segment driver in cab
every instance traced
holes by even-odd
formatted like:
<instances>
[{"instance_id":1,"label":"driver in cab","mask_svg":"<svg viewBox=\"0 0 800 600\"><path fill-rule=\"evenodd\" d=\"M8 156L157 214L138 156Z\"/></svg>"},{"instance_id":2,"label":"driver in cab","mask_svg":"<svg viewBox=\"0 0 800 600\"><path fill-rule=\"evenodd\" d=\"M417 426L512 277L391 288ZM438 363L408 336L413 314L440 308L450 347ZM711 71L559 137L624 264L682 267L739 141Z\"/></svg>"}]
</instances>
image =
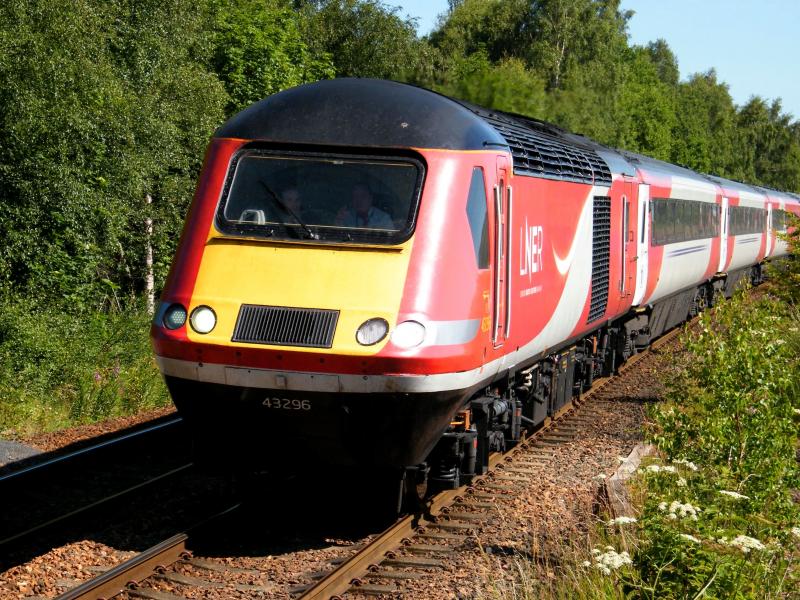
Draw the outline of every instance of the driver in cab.
<instances>
[{"instance_id":1,"label":"driver in cab","mask_svg":"<svg viewBox=\"0 0 800 600\"><path fill-rule=\"evenodd\" d=\"M337 226L393 230L395 226L389 214L373 205L373 195L367 184L359 183L353 186L351 196L351 207L343 206L337 213L335 222Z\"/></svg>"}]
</instances>

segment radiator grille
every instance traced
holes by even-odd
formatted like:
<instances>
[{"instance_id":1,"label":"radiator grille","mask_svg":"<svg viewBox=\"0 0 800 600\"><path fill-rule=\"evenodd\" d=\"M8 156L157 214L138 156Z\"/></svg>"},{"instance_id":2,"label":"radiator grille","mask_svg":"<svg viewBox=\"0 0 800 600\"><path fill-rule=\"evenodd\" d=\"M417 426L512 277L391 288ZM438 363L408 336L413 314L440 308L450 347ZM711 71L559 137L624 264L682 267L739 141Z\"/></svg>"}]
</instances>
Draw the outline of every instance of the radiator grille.
<instances>
[{"instance_id":1,"label":"radiator grille","mask_svg":"<svg viewBox=\"0 0 800 600\"><path fill-rule=\"evenodd\" d=\"M250 305L241 305L232 340L238 342L290 346L330 348L338 319L339 311L333 310L312 309Z\"/></svg>"},{"instance_id":2,"label":"radiator grille","mask_svg":"<svg viewBox=\"0 0 800 600\"><path fill-rule=\"evenodd\" d=\"M593 202L592 271L590 307L587 323L597 320L604 315L607 305L609 290L610 235L611 231L611 202L609 197L594 197Z\"/></svg>"},{"instance_id":3,"label":"radiator grille","mask_svg":"<svg viewBox=\"0 0 800 600\"><path fill-rule=\"evenodd\" d=\"M610 185L612 178L607 163L593 150L579 145L565 138L563 131L554 126L528 118L485 109L476 106L464 104L490 124L501 134L508 144L514 159L514 173L518 174L599 185Z\"/></svg>"}]
</instances>

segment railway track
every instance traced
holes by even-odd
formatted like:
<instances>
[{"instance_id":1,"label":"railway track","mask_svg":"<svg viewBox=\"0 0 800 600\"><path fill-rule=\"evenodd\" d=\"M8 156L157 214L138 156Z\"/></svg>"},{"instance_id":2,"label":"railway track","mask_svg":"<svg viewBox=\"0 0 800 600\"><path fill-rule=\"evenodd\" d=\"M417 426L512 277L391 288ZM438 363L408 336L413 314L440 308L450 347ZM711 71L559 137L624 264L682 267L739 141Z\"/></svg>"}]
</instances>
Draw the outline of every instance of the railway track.
<instances>
[{"instance_id":1,"label":"railway track","mask_svg":"<svg viewBox=\"0 0 800 600\"><path fill-rule=\"evenodd\" d=\"M346 556L330 561L329 569L306 573L304 579L308 582L283 588L263 579L264 574L256 569L245 569L193 556L190 540L201 535L206 526L174 535L143 552L60 596L63 600L109 598L121 595L133 598L149 598L155 600L175 600L184 596L172 592L184 588L187 597L194 597L203 590L216 589L263 596L312 600L358 596L395 596L402 593L404 584L426 578L442 566L442 558L471 544L471 534L490 519L492 511L513 498L516 486L543 472L549 458L556 454L560 445L568 443L602 406L594 399L615 377L596 379L591 388L507 453L491 456L489 473L477 478L469 488L442 492L430 499L423 514L406 516ZM626 373L679 335L680 329L676 329L654 342L647 351L633 356L619 370L619 374ZM224 583L242 575L249 576L258 583ZM203 577L185 573L203 571L215 576ZM231 509L210 521L222 520L235 509Z\"/></svg>"},{"instance_id":2,"label":"railway track","mask_svg":"<svg viewBox=\"0 0 800 600\"><path fill-rule=\"evenodd\" d=\"M26 543L41 546L47 543L45 533L74 522L78 518L88 518L97 511L189 470L192 466L183 434L183 421L178 417L167 417L117 433L71 451L39 455L26 466L7 469L0 476L0 495L3 499L4 509L0 515L0 569L6 564L8 555Z\"/></svg>"},{"instance_id":3,"label":"railway track","mask_svg":"<svg viewBox=\"0 0 800 600\"><path fill-rule=\"evenodd\" d=\"M488 473L476 479L467 489L443 492L433 498L425 517L407 516L386 531L329 574L303 592L298 600L325 600L346 594L367 595L399 594L402 590L398 586L384 583L393 580L416 579L422 576L421 570L431 570L441 565L439 557L468 542L468 535L476 528L476 524L488 519L490 510L503 500L503 496L513 494L513 483L538 474L547 456L554 453L559 445L570 440L586 413L591 411L593 397L616 378L612 376L597 379L589 390L568 405L557 415L507 453L492 455ZM646 352L634 355L619 370L619 374L626 372L679 335L681 328L677 328L655 341Z\"/></svg>"}]
</instances>

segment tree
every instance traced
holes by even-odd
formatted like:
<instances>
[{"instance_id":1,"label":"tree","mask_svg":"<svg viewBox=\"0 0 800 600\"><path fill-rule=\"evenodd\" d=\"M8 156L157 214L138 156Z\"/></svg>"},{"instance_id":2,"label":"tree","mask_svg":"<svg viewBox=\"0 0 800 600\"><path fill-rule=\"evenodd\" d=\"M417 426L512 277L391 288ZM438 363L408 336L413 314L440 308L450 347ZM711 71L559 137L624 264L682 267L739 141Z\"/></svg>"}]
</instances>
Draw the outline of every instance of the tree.
<instances>
[{"instance_id":1,"label":"tree","mask_svg":"<svg viewBox=\"0 0 800 600\"><path fill-rule=\"evenodd\" d=\"M675 111L675 87L664 81L664 72L663 65L653 60L652 45L646 48L634 48L630 54L626 70L626 76L620 95L615 145L663 160L669 160L673 141L673 131L677 123L677 117Z\"/></svg>"},{"instance_id":2,"label":"tree","mask_svg":"<svg viewBox=\"0 0 800 600\"><path fill-rule=\"evenodd\" d=\"M317 54L327 53L332 59L336 77L363 77L386 78L398 80L417 80L432 61L432 51L428 45L417 38L415 22L407 18L402 18L396 8L389 8L378 0L319 0L300 3L306 19L306 36L313 52Z\"/></svg>"},{"instance_id":3,"label":"tree","mask_svg":"<svg viewBox=\"0 0 800 600\"><path fill-rule=\"evenodd\" d=\"M790 115L783 113L780 100L776 100L769 104L762 98L754 96L737 112L736 120L741 142L737 154L743 175L745 179L779 189L800 192L800 123L792 120Z\"/></svg>"},{"instance_id":4,"label":"tree","mask_svg":"<svg viewBox=\"0 0 800 600\"><path fill-rule=\"evenodd\" d=\"M4 243L0 251L0 281L18 293L24 290L33 298L63 301L72 308L98 306L116 297L120 288L131 294L141 290L145 269L144 216L147 193L154 198L156 264L162 266L170 259L176 240L176 225L187 205L207 138L221 119L226 95L217 78L196 61L203 52L206 27L202 15L189 0L178 0L165 7L154 1L106 2L79 0L65 4L54 0L11 0L0 6L0 78L5 83L0 98L0 118L6 134L0 144L0 186L4 207L0 228Z\"/></svg>"},{"instance_id":5,"label":"tree","mask_svg":"<svg viewBox=\"0 0 800 600\"><path fill-rule=\"evenodd\" d=\"M713 69L705 73L692 75L688 82L679 84L677 89L676 110L679 119L673 133L672 162L703 172L726 176L737 177L735 146L736 131L735 108L726 84L717 81L716 73Z\"/></svg>"},{"instance_id":6,"label":"tree","mask_svg":"<svg viewBox=\"0 0 800 600\"><path fill-rule=\"evenodd\" d=\"M212 66L224 84L230 97L227 113L231 114L271 94L306 82L333 77L335 73L332 57L323 46L310 47L302 30L305 24L300 15L285 3L268 0L246 0L242 2L232 3L217 0L214 4L214 45Z\"/></svg>"}]
</instances>

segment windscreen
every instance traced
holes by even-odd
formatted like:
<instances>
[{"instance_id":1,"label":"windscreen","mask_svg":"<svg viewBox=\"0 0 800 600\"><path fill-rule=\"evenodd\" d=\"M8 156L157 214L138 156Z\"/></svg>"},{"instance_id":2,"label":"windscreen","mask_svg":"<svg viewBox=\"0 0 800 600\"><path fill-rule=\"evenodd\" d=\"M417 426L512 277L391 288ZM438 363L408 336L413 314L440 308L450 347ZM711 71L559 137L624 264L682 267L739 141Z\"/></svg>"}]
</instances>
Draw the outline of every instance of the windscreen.
<instances>
[{"instance_id":1,"label":"windscreen","mask_svg":"<svg viewBox=\"0 0 800 600\"><path fill-rule=\"evenodd\" d=\"M219 228L226 233L295 241L359 242L385 244L399 243L410 236L414 224L422 175L422 164L415 159L329 155L288 154L262 150L246 150L238 155L232 165L225 193L217 215Z\"/></svg>"}]
</instances>

